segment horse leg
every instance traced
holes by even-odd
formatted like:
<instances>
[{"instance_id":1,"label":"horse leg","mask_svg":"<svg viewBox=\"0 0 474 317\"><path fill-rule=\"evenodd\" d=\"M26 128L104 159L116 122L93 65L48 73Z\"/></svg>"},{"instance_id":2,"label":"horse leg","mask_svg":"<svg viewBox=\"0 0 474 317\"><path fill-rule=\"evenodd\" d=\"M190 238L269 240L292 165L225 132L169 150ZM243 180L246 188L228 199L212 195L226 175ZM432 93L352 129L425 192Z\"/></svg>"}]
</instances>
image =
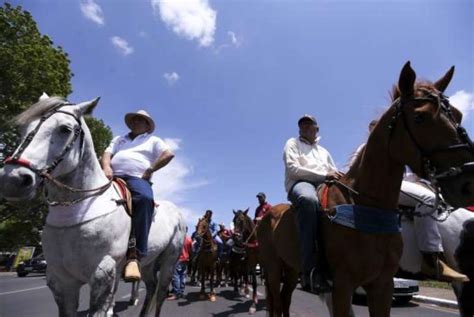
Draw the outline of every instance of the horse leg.
<instances>
[{"instance_id":1,"label":"horse leg","mask_svg":"<svg viewBox=\"0 0 474 317\"><path fill-rule=\"evenodd\" d=\"M153 263L146 266L142 266L141 274L146 288L146 293L143 305L139 316L147 316L153 310L154 306L153 296L156 289L158 283L157 272L154 267Z\"/></svg>"},{"instance_id":2,"label":"horse leg","mask_svg":"<svg viewBox=\"0 0 474 317\"><path fill-rule=\"evenodd\" d=\"M89 281L90 289L90 303L89 316L106 316L110 309L114 304L114 293L116 289L116 262L111 256L107 255L103 259L99 264L96 270Z\"/></svg>"},{"instance_id":3,"label":"horse leg","mask_svg":"<svg viewBox=\"0 0 474 317\"><path fill-rule=\"evenodd\" d=\"M379 278L373 282L372 282L363 288L366 290L367 296L367 300L369 311L371 317L389 317L390 315L393 291L393 278L388 277L386 278Z\"/></svg>"},{"instance_id":4,"label":"horse leg","mask_svg":"<svg viewBox=\"0 0 474 317\"><path fill-rule=\"evenodd\" d=\"M258 303L257 284L257 280L256 271L255 267L254 267L251 272L252 272L252 285L253 291L252 302L251 306L249 310L249 314L254 314L256 311L256 307Z\"/></svg>"},{"instance_id":5,"label":"horse leg","mask_svg":"<svg viewBox=\"0 0 474 317\"><path fill-rule=\"evenodd\" d=\"M298 283L298 279L299 275L297 271L287 267L285 270L282 291L281 289L280 296L282 307L282 312L284 317L290 317L290 309L292 294Z\"/></svg>"},{"instance_id":6,"label":"horse leg","mask_svg":"<svg viewBox=\"0 0 474 317\"><path fill-rule=\"evenodd\" d=\"M199 273L200 274L201 282L201 288L199 298L202 299L200 300L205 299L205 293L206 295L205 288L205 279L207 272L207 270L203 268L202 269Z\"/></svg>"},{"instance_id":7,"label":"horse leg","mask_svg":"<svg viewBox=\"0 0 474 317\"><path fill-rule=\"evenodd\" d=\"M452 284L455 293L458 301L458 305L461 317L470 317L474 316L474 304L472 300L474 297L474 282L471 280L470 282L466 283L457 282Z\"/></svg>"},{"instance_id":8,"label":"horse leg","mask_svg":"<svg viewBox=\"0 0 474 317\"><path fill-rule=\"evenodd\" d=\"M216 296L214 290L214 276L215 268L212 268L210 271L210 293L209 298L211 302L215 302L216 300Z\"/></svg>"},{"instance_id":9,"label":"horse leg","mask_svg":"<svg viewBox=\"0 0 474 317\"><path fill-rule=\"evenodd\" d=\"M131 296L129 301L129 305L136 306L138 305L138 297L139 293L140 281L135 281L132 283L131 290Z\"/></svg>"},{"instance_id":10,"label":"horse leg","mask_svg":"<svg viewBox=\"0 0 474 317\"><path fill-rule=\"evenodd\" d=\"M79 292L82 285L83 284L72 277L67 273L60 269L48 266L47 271L47 285L53 294L53 296L58 307L59 316L63 317L76 316L79 302Z\"/></svg>"},{"instance_id":11,"label":"horse leg","mask_svg":"<svg viewBox=\"0 0 474 317\"><path fill-rule=\"evenodd\" d=\"M343 276L340 274L334 277L334 284L332 296L332 304L334 317L346 317L350 315L351 308L352 304L352 296L354 289L347 281L351 281L350 280L349 276Z\"/></svg>"},{"instance_id":12,"label":"horse leg","mask_svg":"<svg viewBox=\"0 0 474 317\"><path fill-rule=\"evenodd\" d=\"M282 317L282 304L280 294L281 270L280 263L272 263L273 267L267 267L266 290L267 290L266 295L268 309L269 313L268 315L272 317Z\"/></svg>"},{"instance_id":13,"label":"horse leg","mask_svg":"<svg viewBox=\"0 0 474 317\"><path fill-rule=\"evenodd\" d=\"M168 252L163 253L158 259L159 263L159 270L157 287L154 294L154 298L156 305L156 309L155 316L159 317L161 312L162 306L166 298L168 290L169 285L170 285L178 258L180 250L176 250L175 248L170 248Z\"/></svg>"}]
</instances>

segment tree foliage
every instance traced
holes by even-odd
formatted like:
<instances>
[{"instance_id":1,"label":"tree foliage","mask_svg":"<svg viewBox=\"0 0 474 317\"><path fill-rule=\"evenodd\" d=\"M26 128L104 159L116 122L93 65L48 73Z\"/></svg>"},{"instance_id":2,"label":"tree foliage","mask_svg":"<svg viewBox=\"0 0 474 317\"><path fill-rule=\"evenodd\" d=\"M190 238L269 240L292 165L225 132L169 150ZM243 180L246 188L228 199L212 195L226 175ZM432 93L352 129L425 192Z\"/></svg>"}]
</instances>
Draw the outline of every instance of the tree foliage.
<instances>
[{"instance_id":1,"label":"tree foliage","mask_svg":"<svg viewBox=\"0 0 474 317\"><path fill-rule=\"evenodd\" d=\"M62 96L66 97L72 92L71 79L73 75L69 67L70 61L66 52L59 46L54 46L53 41L47 36L41 34L31 14L21 8L5 3L0 9L0 156L10 153L17 146L19 139L19 134L13 123L13 118L38 101L39 96L44 92L51 96ZM47 211L47 207L43 199L38 199L21 206L12 206L0 200L0 250L14 250L19 246L39 243L39 233L43 225ZM112 131L102 121L92 118L86 118L86 122L90 129L95 147L98 158L112 139Z\"/></svg>"}]
</instances>

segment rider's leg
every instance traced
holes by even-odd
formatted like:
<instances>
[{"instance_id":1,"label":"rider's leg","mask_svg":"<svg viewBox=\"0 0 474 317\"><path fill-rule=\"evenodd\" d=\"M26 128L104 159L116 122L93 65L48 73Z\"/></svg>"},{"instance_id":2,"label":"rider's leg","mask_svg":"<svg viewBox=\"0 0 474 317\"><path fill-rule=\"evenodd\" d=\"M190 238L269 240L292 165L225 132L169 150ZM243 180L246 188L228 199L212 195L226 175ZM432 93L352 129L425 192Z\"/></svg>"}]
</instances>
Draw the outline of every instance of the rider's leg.
<instances>
[{"instance_id":1,"label":"rider's leg","mask_svg":"<svg viewBox=\"0 0 474 317\"><path fill-rule=\"evenodd\" d=\"M133 177L127 177L125 179L132 195L133 214L132 219L135 231L136 243L136 248L138 251L138 259L147 255L148 235L153 218L154 208L154 201L152 188L150 183L144 179ZM137 266L138 269L137 262L131 261L125 269L126 273L130 267ZM135 271L131 274L137 275L138 280L140 277L140 273Z\"/></svg>"},{"instance_id":2,"label":"rider's leg","mask_svg":"<svg viewBox=\"0 0 474 317\"><path fill-rule=\"evenodd\" d=\"M436 216L436 212L433 213L433 206L435 206L436 200L434 193L421 185L414 183L403 181L401 187L400 204L415 207L415 211L427 216L418 217L414 216L414 224L418 247L423 255L421 268L421 272L428 277L448 281L468 281L467 277L448 266L443 259L443 253L442 238L436 221L429 215ZM420 202L408 195L416 197Z\"/></svg>"},{"instance_id":3,"label":"rider's leg","mask_svg":"<svg viewBox=\"0 0 474 317\"><path fill-rule=\"evenodd\" d=\"M312 290L317 293L326 292L331 290L321 271L315 266L316 262L317 229L317 223L319 203L316 193L316 189L313 184L306 182L300 182L295 184L289 194L289 198L296 208L297 212L297 218L301 241L302 248L303 268L302 285L305 290Z\"/></svg>"}]
</instances>

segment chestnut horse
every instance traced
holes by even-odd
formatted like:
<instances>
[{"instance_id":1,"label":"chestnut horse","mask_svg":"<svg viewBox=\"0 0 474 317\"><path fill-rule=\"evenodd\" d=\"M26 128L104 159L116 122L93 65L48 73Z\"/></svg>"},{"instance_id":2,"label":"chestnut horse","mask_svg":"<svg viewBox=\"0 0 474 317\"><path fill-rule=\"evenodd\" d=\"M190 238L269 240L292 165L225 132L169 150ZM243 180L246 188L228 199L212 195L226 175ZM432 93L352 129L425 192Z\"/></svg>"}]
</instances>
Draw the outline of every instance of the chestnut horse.
<instances>
[{"instance_id":1,"label":"chestnut horse","mask_svg":"<svg viewBox=\"0 0 474 317\"><path fill-rule=\"evenodd\" d=\"M327 198L325 207L332 215L320 217L325 254L333 281L333 308L335 317L349 316L352 294L359 285L366 289L370 316L390 316L393 289L393 276L397 271L403 247L401 234L393 229L402 177L406 165L420 177L430 180L448 202L455 207L471 205L474 201L474 151L472 142L460 124L462 113L452 106L443 94L453 76L454 66L436 83L415 83L416 75L408 61L401 72L398 84L393 93L393 103L380 119L369 137L365 150L361 152L347 174L337 183L326 185ZM297 227L293 207L287 204L280 204L273 207L257 229L262 263L266 271L267 285L267 305L271 316L289 316L291 297L301 268ZM370 230L364 230L371 225L363 222L364 231L347 227L336 223L339 216L339 206L345 204L360 206L367 206L364 220L389 219L392 225L391 230L384 231L376 225ZM280 284L282 274L284 286L280 292Z\"/></svg>"},{"instance_id":2,"label":"chestnut horse","mask_svg":"<svg viewBox=\"0 0 474 317\"><path fill-rule=\"evenodd\" d=\"M201 286L200 299L204 299L206 294L205 291L205 282L208 276L210 281L210 289L209 300L213 302L216 301L216 298L214 290L214 275L216 270L217 256L217 243L213 240L209 226L209 220L206 216L201 219L199 219L197 226L197 236L201 238L201 243L200 248L198 252L197 266L198 270L198 275L201 281Z\"/></svg>"}]
</instances>

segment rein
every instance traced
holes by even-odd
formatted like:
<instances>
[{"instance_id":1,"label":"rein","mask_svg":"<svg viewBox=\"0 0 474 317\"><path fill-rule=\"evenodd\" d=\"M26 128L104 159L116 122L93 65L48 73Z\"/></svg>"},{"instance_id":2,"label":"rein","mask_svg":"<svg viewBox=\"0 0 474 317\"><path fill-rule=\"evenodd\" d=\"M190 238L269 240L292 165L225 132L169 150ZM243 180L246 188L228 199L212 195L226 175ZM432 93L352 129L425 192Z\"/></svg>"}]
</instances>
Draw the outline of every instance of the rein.
<instances>
[{"instance_id":1,"label":"rein","mask_svg":"<svg viewBox=\"0 0 474 317\"><path fill-rule=\"evenodd\" d=\"M70 151L78 139L80 140L80 156L82 159L84 138L84 133L80 119L76 115L59 109L65 106L72 106L75 104L64 103L43 115L35 128L30 132L27 135L14 152L12 156L6 158L4 162L5 165L19 165L28 168L40 177L42 181L47 181L62 189L75 193L90 193L92 194L70 201L51 201L47 199L48 204L52 206L60 205L69 206L73 205L88 198L102 194L112 185L112 179L104 185L93 189L80 189L69 186L59 181L52 176L51 173L61 162ZM52 163L41 168L34 167L30 161L20 157L30 144L38 132L43 123L53 115L57 113L62 113L73 117L78 124L78 126L74 127L74 134L71 140L66 145L59 155L54 159Z\"/></svg>"}]
</instances>

